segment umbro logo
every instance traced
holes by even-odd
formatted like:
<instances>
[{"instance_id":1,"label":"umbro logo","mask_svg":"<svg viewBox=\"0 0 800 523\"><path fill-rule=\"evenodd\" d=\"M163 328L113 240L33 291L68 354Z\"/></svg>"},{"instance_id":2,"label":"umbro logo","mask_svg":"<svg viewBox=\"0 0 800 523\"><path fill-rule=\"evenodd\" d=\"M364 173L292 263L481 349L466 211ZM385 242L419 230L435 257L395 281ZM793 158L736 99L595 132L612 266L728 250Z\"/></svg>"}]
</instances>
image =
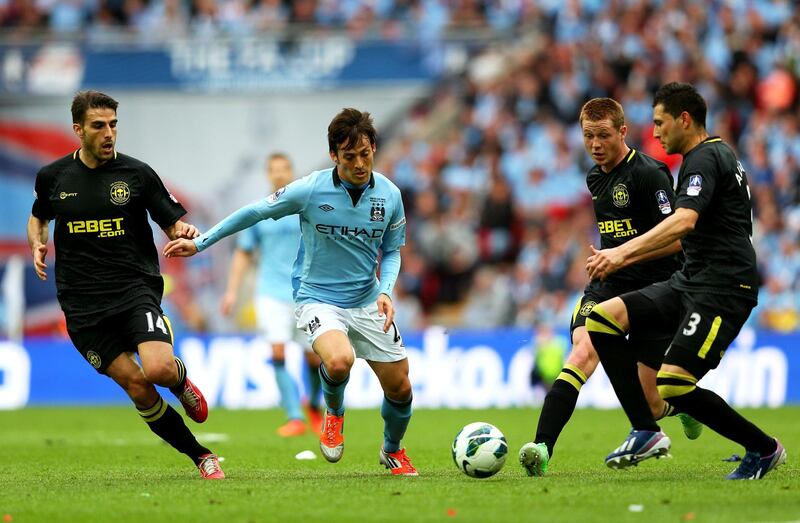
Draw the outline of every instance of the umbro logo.
<instances>
[{"instance_id":1,"label":"umbro logo","mask_svg":"<svg viewBox=\"0 0 800 523\"><path fill-rule=\"evenodd\" d=\"M326 204L322 204L324 205L320 205L318 208L325 212L328 212L334 210L334 207L330 205Z\"/></svg>"},{"instance_id":2,"label":"umbro logo","mask_svg":"<svg viewBox=\"0 0 800 523\"><path fill-rule=\"evenodd\" d=\"M308 334L312 336L321 325L319 318L316 315L312 320L308 322L308 328L307 326Z\"/></svg>"}]
</instances>

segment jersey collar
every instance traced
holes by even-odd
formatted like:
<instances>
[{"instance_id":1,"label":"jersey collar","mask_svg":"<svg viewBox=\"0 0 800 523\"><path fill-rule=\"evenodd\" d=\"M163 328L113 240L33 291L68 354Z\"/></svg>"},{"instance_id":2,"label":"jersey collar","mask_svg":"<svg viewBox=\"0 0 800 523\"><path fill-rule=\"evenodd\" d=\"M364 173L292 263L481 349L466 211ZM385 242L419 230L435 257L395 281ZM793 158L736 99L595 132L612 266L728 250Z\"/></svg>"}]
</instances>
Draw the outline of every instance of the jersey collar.
<instances>
[{"instance_id":1,"label":"jersey collar","mask_svg":"<svg viewBox=\"0 0 800 523\"><path fill-rule=\"evenodd\" d=\"M617 164L607 173L603 172L601 167L597 164L596 164L598 171L602 174L606 175L610 175L616 172L632 161L636 153L635 149L631 147L628 154Z\"/></svg>"},{"instance_id":2,"label":"jersey collar","mask_svg":"<svg viewBox=\"0 0 800 523\"><path fill-rule=\"evenodd\" d=\"M332 179L334 186L340 186L342 183L342 181L338 174L336 165L332 170ZM374 173L371 173L369 183L369 188L374 188L375 184L374 177Z\"/></svg>"}]
</instances>

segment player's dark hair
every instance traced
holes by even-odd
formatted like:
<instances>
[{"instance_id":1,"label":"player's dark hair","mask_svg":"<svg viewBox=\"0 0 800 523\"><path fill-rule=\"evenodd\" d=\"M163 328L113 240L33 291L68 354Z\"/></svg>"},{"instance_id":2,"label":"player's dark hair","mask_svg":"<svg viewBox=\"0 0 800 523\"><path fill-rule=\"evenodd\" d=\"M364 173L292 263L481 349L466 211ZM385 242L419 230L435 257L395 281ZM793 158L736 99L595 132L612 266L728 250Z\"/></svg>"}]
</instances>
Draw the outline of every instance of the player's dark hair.
<instances>
[{"instance_id":1,"label":"player's dark hair","mask_svg":"<svg viewBox=\"0 0 800 523\"><path fill-rule=\"evenodd\" d=\"M581 126L585 120L596 122L606 119L609 119L614 127L619 130L625 123L625 117L623 108L618 102L610 98L594 98L585 103L580 112L579 121Z\"/></svg>"},{"instance_id":2,"label":"player's dark hair","mask_svg":"<svg viewBox=\"0 0 800 523\"><path fill-rule=\"evenodd\" d=\"M73 123L82 124L86 116L87 110L95 108L107 108L116 111L118 106L118 102L109 96L101 92L93 90L79 91L73 99L71 110Z\"/></svg>"},{"instance_id":3,"label":"player's dark hair","mask_svg":"<svg viewBox=\"0 0 800 523\"><path fill-rule=\"evenodd\" d=\"M688 113L696 124L704 128L707 114L707 106L705 101L693 85L687 83L671 82L660 87L656 93L653 100L653 106L662 105L664 111L677 119L684 111Z\"/></svg>"},{"instance_id":4,"label":"player's dark hair","mask_svg":"<svg viewBox=\"0 0 800 523\"><path fill-rule=\"evenodd\" d=\"M328 140L330 152L337 153L339 145L345 144L350 147L354 147L357 143L360 136L366 136L369 140L371 145L376 145L376 131L374 127L372 118L369 112L362 112L353 108L345 108L333 118L328 128Z\"/></svg>"}]
</instances>

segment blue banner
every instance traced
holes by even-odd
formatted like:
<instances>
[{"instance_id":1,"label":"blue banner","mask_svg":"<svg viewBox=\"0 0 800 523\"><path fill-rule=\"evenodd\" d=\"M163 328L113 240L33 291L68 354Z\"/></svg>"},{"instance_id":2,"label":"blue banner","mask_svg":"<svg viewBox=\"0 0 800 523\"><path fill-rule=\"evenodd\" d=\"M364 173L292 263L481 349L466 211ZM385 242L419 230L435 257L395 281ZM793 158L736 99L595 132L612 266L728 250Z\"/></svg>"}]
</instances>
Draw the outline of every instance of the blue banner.
<instances>
[{"instance_id":1,"label":"blue banner","mask_svg":"<svg viewBox=\"0 0 800 523\"><path fill-rule=\"evenodd\" d=\"M36 45L0 45L0 92L10 93L71 94L80 88L113 89L167 89L201 91L243 91L273 89L292 90L428 81L434 78L442 66L432 49L422 49L414 42L374 41L357 42L345 37L307 36L295 39L247 38L224 40L201 40L177 39L161 45L121 45L87 46L75 43L59 42Z\"/></svg>"},{"instance_id":2,"label":"blue banner","mask_svg":"<svg viewBox=\"0 0 800 523\"><path fill-rule=\"evenodd\" d=\"M533 360L532 332L527 330L503 330L487 332L448 331L433 326L424 332L406 335L416 407L480 408L535 405L541 401L544 391L530 385L529 376ZM17 408L29 405L84 405L127 403L127 396L111 380L97 374L66 339L28 339L22 345L0 341L0 408ZM219 336L203 337L186 336L176 339L176 350L186 364L192 379L204 392L210 405L236 409L276 407L278 403L278 394L270 361L271 353L268 344L253 336ZM726 353L720 366L701 381L702 385L715 391L735 406L774 407L789 403L800 403L800 336L745 330ZM345 395L348 407L371 408L379 406L382 396L378 382L365 362L357 360ZM578 407L615 408L618 404L605 374L599 370L582 390ZM303 359L300 348L296 346L287 350L287 368L299 379L303 374Z\"/></svg>"}]
</instances>

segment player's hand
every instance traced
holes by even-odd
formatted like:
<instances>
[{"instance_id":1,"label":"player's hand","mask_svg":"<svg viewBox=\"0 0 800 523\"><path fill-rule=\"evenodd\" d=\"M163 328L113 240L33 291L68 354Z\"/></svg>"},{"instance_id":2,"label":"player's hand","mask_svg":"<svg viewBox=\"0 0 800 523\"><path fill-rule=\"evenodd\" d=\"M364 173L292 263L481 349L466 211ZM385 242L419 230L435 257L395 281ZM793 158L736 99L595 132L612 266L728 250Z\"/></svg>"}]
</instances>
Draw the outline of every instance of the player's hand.
<instances>
[{"instance_id":1,"label":"player's hand","mask_svg":"<svg viewBox=\"0 0 800 523\"><path fill-rule=\"evenodd\" d=\"M197 248L193 240L184 238L180 238L169 242L164 248L163 253L167 258L176 257L190 257L197 253Z\"/></svg>"},{"instance_id":2,"label":"player's hand","mask_svg":"<svg viewBox=\"0 0 800 523\"><path fill-rule=\"evenodd\" d=\"M180 226L178 228L176 232L176 238L182 238L193 239L199 236L200 233L196 226L183 222L179 222Z\"/></svg>"},{"instance_id":3,"label":"player's hand","mask_svg":"<svg viewBox=\"0 0 800 523\"><path fill-rule=\"evenodd\" d=\"M236 294L229 292L224 293L220 303L220 307L221 313L225 316L229 316L232 311L236 301Z\"/></svg>"},{"instance_id":4,"label":"player's hand","mask_svg":"<svg viewBox=\"0 0 800 523\"><path fill-rule=\"evenodd\" d=\"M181 238L192 239L200 235L199 230L193 225L179 220L169 228L165 230L172 241L173 240Z\"/></svg>"},{"instance_id":5,"label":"player's hand","mask_svg":"<svg viewBox=\"0 0 800 523\"><path fill-rule=\"evenodd\" d=\"M590 246L592 253L587 260L586 270L590 278L604 280L611 274L623 267L624 258L617 248L598 250L593 246Z\"/></svg>"},{"instance_id":6,"label":"player's hand","mask_svg":"<svg viewBox=\"0 0 800 523\"><path fill-rule=\"evenodd\" d=\"M43 245L39 245L32 250L32 253L35 271L40 280L47 280L47 275L46 273L47 265L45 261L48 250L46 245L42 244Z\"/></svg>"},{"instance_id":7,"label":"player's hand","mask_svg":"<svg viewBox=\"0 0 800 523\"><path fill-rule=\"evenodd\" d=\"M385 294L380 294L377 300L378 314L381 317L385 317L385 321L383 327L383 331L386 333L392 325L395 314L395 310L391 298Z\"/></svg>"}]
</instances>

